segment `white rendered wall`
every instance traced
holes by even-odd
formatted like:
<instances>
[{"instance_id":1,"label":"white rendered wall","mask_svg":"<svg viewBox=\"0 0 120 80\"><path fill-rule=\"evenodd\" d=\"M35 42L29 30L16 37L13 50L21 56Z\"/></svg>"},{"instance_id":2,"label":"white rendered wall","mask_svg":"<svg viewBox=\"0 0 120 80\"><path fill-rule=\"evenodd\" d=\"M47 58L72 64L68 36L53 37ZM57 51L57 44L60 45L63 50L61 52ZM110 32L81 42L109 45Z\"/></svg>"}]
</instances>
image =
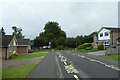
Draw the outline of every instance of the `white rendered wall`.
<instances>
[{"instance_id":1,"label":"white rendered wall","mask_svg":"<svg viewBox=\"0 0 120 80\"><path fill-rule=\"evenodd\" d=\"M98 33L98 40L109 40L110 38L110 31L111 30L103 29ZM108 32L109 34L108 36L105 36L105 32ZM101 38L100 35L102 32L103 34L103 36Z\"/></svg>"}]
</instances>

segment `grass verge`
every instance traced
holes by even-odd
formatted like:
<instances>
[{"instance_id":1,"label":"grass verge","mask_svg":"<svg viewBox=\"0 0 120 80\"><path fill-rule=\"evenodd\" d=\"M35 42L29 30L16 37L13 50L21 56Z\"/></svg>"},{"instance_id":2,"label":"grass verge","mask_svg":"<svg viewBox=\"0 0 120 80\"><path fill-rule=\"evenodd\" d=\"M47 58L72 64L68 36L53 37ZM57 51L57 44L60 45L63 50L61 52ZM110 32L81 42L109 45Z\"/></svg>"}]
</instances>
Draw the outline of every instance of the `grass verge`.
<instances>
[{"instance_id":1,"label":"grass verge","mask_svg":"<svg viewBox=\"0 0 120 80\"><path fill-rule=\"evenodd\" d=\"M9 68L4 68L2 71L2 77L3 79L1 80L6 80L7 77L8 78L25 78L32 69L34 68L36 64L28 64L30 65L21 66ZM10 79L7 79L8 80Z\"/></svg>"},{"instance_id":2,"label":"grass verge","mask_svg":"<svg viewBox=\"0 0 120 80\"><path fill-rule=\"evenodd\" d=\"M120 60L120 54L110 54L102 56L101 57L113 60Z\"/></svg>"},{"instance_id":3,"label":"grass verge","mask_svg":"<svg viewBox=\"0 0 120 80\"><path fill-rule=\"evenodd\" d=\"M33 53L23 54L19 54L14 58L12 59L19 59L28 58L32 58L45 56L49 53L47 52L35 52Z\"/></svg>"}]
</instances>

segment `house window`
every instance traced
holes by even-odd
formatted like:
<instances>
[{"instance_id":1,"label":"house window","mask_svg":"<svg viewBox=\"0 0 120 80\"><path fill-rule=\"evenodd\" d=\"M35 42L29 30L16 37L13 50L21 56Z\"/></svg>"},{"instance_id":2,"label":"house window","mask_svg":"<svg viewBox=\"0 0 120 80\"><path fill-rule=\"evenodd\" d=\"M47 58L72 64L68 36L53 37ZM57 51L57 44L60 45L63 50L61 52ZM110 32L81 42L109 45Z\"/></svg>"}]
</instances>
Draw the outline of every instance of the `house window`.
<instances>
[{"instance_id":1,"label":"house window","mask_svg":"<svg viewBox=\"0 0 120 80\"><path fill-rule=\"evenodd\" d=\"M104 42L104 44L107 44L107 42Z\"/></svg>"},{"instance_id":2,"label":"house window","mask_svg":"<svg viewBox=\"0 0 120 80\"><path fill-rule=\"evenodd\" d=\"M105 32L105 36L108 36L110 34L107 32Z\"/></svg>"},{"instance_id":3,"label":"house window","mask_svg":"<svg viewBox=\"0 0 120 80\"><path fill-rule=\"evenodd\" d=\"M103 35L103 33L100 33L100 37L104 36Z\"/></svg>"},{"instance_id":4,"label":"house window","mask_svg":"<svg viewBox=\"0 0 120 80\"><path fill-rule=\"evenodd\" d=\"M108 40L107 43L108 44L109 44Z\"/></svg>"},{"instance_id":5,"label":"house window","mask_svg":"<svg viewBox=\"0 0 120 80\"><path fill-rule=\"evenodd\" d=\"M105 41L104 44L109 44L109 42L107 41Z\"/></svg>"}]
</instances>

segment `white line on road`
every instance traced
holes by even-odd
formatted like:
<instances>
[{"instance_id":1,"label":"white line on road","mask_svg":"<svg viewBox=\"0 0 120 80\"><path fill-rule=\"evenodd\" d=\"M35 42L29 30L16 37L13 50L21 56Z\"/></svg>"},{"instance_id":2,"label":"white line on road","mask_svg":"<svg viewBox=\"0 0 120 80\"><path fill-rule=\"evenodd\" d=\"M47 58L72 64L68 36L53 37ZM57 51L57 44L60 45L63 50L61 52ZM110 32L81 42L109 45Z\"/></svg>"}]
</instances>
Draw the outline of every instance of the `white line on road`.
<instances>
[{"instance_id":1,"label":"white line on road","mask_svg":"<svg viewBox=\"0 0 120 80\"><path fill-rule=\"evenodd\" d=\"M62 72L61 68L60 67L59 62L57 56L56 57L56 61L58 66L59 74L59 78L64 78Z\"/></svg>"},{"instance_id":2,"label":"white line on road","mask_svg":"<svg viewBox=\"0 0 120 80\"><path fill-rule=\"evenodd\" d=\"M80 80L77 75L73 75L76 80Z\"/></svg>"},{"instance_id":3,"label":"white line on road","mask_svg":"<svg viewBox=\"0 0 120 80\"><path fill-rule=\"evenodd\" d=\"M113 65L109 65L98 60L92 59L88 57L84 56L76 55L82 58L90 60L92 62L100 63L101 64L107 67L111 68L115 70L120 71L120 69L117 67Z\"/></svg>"},{"instance_id":4,"label":"white line on road","mask_svg":"<svg viewBox=\"0 0 120 80\"><path fill-rule=\"evenodd\" d=\"M88 57L81 55L73 54L71 54L75 56L75 55L85 59L91 60L89 61L99 63L107 67L111 68L115 70L120 71L120 68L113 65L109 65L98 60L92 59Z\"/></svg>"}]
</instances>

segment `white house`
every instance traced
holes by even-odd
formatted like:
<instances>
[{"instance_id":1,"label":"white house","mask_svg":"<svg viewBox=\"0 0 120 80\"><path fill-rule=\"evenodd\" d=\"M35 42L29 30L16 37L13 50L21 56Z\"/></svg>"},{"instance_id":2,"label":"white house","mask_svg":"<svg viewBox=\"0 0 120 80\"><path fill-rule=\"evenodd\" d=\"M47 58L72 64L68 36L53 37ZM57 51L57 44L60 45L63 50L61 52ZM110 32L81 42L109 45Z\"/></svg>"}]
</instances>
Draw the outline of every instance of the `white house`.
<instances>
[{"instance_id":1,"label":"white house","mask_svg":"<svg viewBox=\"0 0 120 80\"><path fill-rule=\"evenodd\" d=\"M112 30L108 29L106 28L108 27L102 27L98 32L98 44L104 44L105 46L109 46L110 44L110 31Z\"/></svg>"},{"instance_id":2,"label":"white house","mask_svg":"<svg viewBox=\"0 0 120 80\"><path fill-rule=\"evenodd\" d=\"M95 33L94 40L93 44L94 42L93 46L94 44L93 48L94 46L96 49L98 44L102 44L106 47L108 47L112 45L115 45L116 46L118 42L117 40L120 36L120 28L113 26L115 27L110 27L106 26L108 27L102 27L97 33L96 35Z\"/></svg>"}]
</instances>

